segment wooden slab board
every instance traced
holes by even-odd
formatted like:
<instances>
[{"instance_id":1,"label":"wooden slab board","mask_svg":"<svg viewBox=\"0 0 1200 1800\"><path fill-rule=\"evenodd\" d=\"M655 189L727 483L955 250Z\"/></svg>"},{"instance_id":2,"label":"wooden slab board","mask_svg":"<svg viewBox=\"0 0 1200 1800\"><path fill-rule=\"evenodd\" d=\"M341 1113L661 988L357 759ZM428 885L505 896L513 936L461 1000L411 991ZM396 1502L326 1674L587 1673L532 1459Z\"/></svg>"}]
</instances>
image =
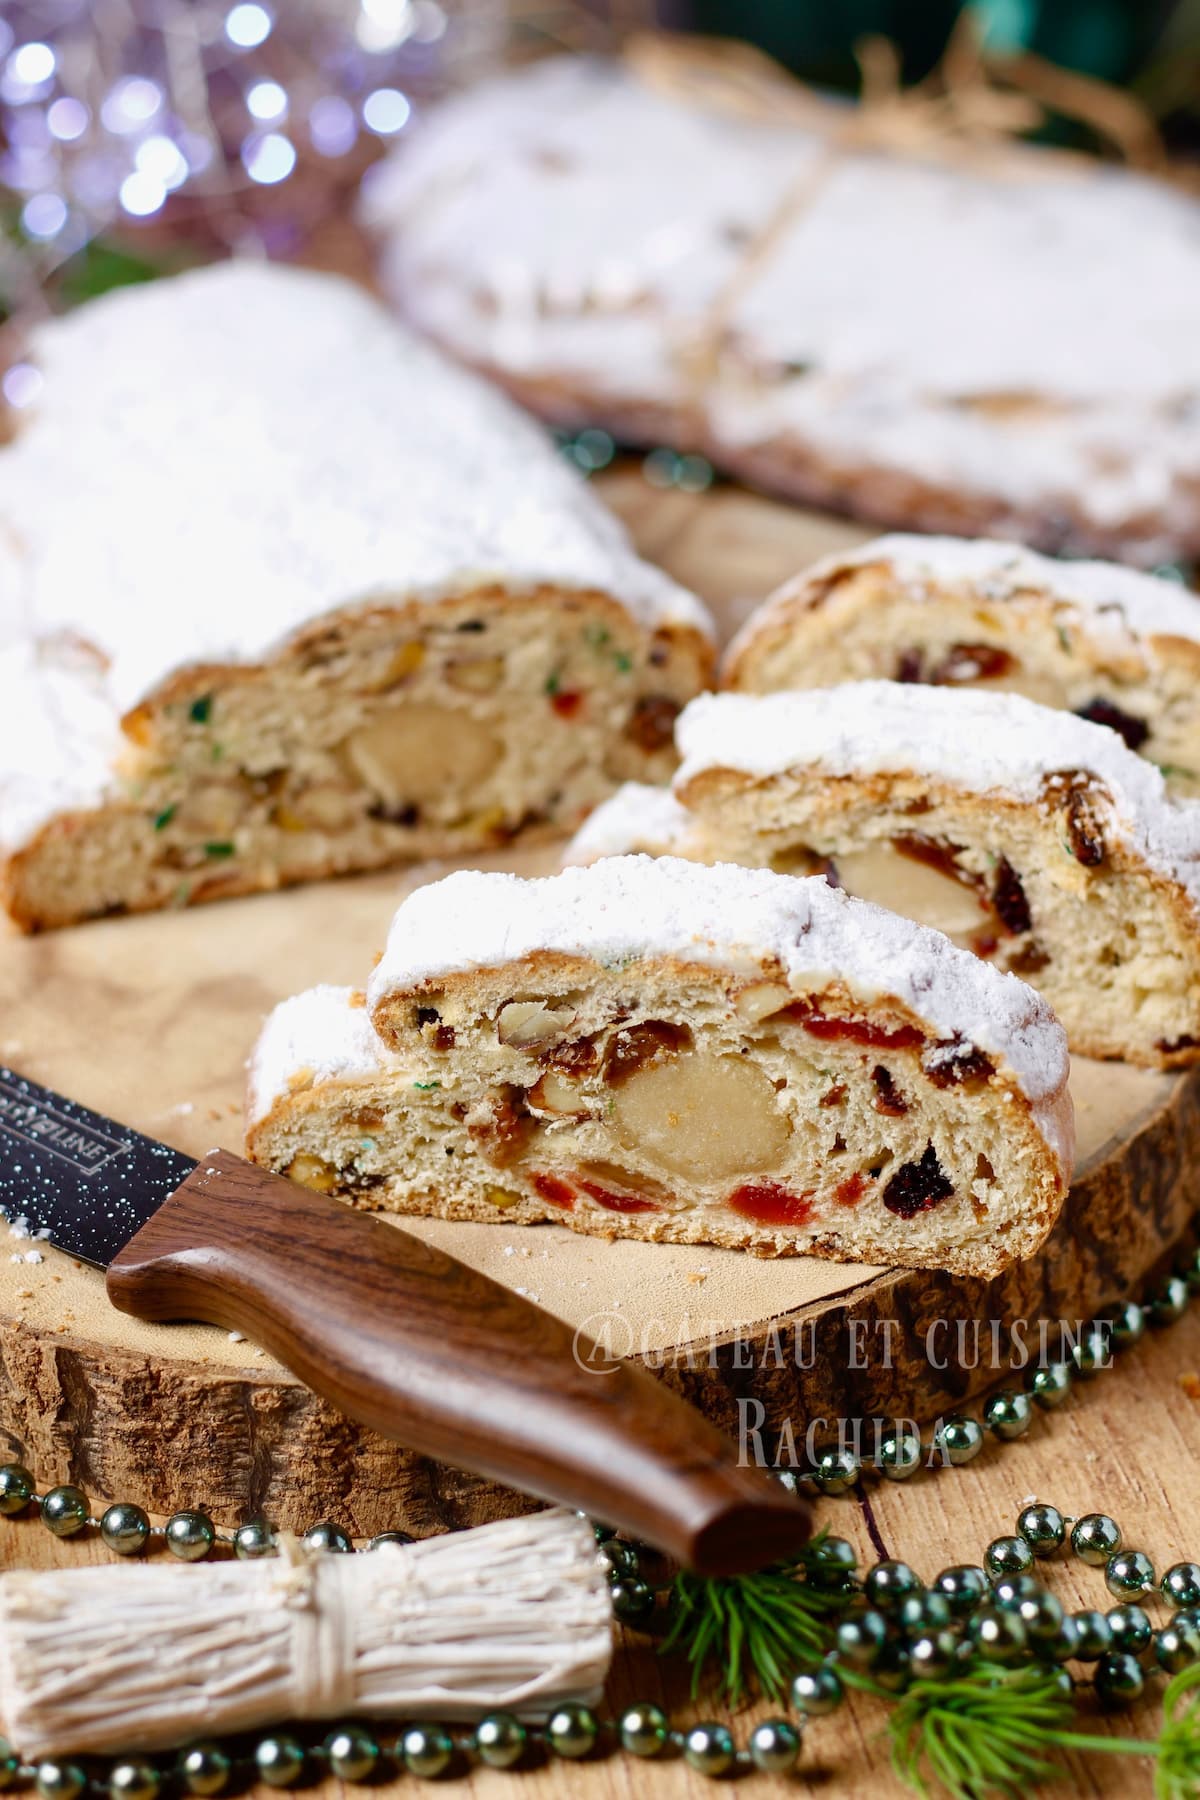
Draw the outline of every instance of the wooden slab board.
<instances>
[{"instance_id":1,"label":"wooden slab board","mask_svg":"<svg viewBox=\"0 0 1200 1800\"><path fill-rule=\"evenodd\" d=\"M1083 1320L1096 1305L1135 1284L1181 1233L1200 1200L1200 1079L1080 1062L1073 1073L1081 1157L1068 1209L1046 1252L988 1285L921 1271L888 1271L803 1258L768 1261L722 1250L597 1241L560 1229L406 1221L406 1226L530 1296L618 1353L642 1356L731 1431L760 1417L744 1403L761 1401L765 1446L772 1447L783 1420L873 1413L930 1418L1004 1376L1011 1321ZM517 1496L412 1455L342 1419L252 1345L209 1328L142 1325L110 1309L98 1273L0 1234L0 1435L47 1480L73 1479L99 1498L132 1494L162 1510L202 1503L222 1522L262 1509L293 1527L333 1514L360 1534L399 1525L414 1532L473 1522L526 1504ZM197 1156L218 1144L240 1149L242 1066L265 1012L281 997L319 980L361 984L402 892L444 869L427 867L194 909L0 943L0 1061ZM826 549L863 534L729 490L701 499L618 478L610 487L647 552L702 589L729 623L776 580ZM959 1344L957 1321L1001 1320L1003 1365L968 1335ZM529 874L556 867L554 849L490 859Z\"/></svg>"}]
</instances>

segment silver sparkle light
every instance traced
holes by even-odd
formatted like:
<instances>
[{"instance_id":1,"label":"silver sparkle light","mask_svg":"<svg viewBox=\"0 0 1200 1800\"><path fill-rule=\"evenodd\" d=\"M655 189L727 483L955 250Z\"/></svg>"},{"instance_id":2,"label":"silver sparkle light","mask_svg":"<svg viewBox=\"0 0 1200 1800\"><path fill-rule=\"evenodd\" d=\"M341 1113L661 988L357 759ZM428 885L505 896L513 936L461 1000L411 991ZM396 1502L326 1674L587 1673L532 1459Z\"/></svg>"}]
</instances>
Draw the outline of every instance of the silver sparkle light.
<instances>
[{"instance_id":1,"label":"silver sparkle light","mask_svg":"<svg viewBox=\"0 0 1200 1800\"><path fill-rule=\"evenodd\" d=\"M372 133L384 137L394 135L403 129L411 114L411 105L406 96L395 88L379 88L367 95L362 108L363 122Z\"/></svg>"},{"instance_id":2,"label":"silver sparkle light","mask_svg":"<svg viewBox=\"0 0 1200 1800\"><path fill-rule=\"evenodd\" d=\"M273 185L285 180L295 167L296 151L290 140L283 133L268 132L250 135L241 147L242 164L251 180L261 185Z\"/></svg>"},{"instance_id":3,"label":"silver sparkle light","mask_svg":"<svg viewBox=\"0 0 1200 1800\"><path fill-rule=\"evenodd\" d=\"M250 0L241 0L227 14L225 22L225 34L230 43L242 49L254 48L264 43L271 32L274 22L271 14L265 7Z\"/></svg>"}]
</instances>

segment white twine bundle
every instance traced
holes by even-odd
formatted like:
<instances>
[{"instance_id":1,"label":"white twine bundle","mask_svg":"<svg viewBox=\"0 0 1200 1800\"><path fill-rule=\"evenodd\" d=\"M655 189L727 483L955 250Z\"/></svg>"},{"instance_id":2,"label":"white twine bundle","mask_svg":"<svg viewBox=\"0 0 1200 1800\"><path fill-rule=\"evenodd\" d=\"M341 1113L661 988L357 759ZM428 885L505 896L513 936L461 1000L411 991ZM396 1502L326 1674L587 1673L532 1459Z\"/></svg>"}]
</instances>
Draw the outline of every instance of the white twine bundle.
<instances>
[{"instance_id":1,"label":"white twine bundle","mask_svg":"<svg viewBox=\"0 0 1200 1800\"><path fill-rule=\"evenodd\" d=\"M564 1699L597 1700L611 1659L612 1617L606 1574L589 1525L576 1514L554 1510L358 1556L309 1551L286 1539L280 1557L254 1561L15 1572L0 1577L0 1710L9 1739L29 1759L86 1751L155 1749L286 1719L378 1716L452 1719L498 1707L536 1718Z\"/></svg>"}]
</instances>

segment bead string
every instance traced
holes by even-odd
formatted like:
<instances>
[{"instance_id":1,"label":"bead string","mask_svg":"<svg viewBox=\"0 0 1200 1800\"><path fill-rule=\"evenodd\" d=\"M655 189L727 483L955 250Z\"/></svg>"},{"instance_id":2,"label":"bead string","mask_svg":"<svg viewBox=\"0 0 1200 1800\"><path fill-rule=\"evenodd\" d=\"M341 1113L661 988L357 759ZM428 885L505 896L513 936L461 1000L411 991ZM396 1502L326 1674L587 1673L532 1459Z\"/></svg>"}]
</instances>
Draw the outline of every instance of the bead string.
<instances>
[{"instance_id":1,"label":"bead string","mask_svg":"<svg viewBox=\"0 0 1200 1800\"><path fill-rule=\"evenodd\" d=\"M526 1726L509 1713L493 1712L465 1731L416 1722L386 1740L353 1723L336 1727L318 1744L278 1730L260 1738L241 1756L212 1741L191 1746L168 1769L141 1758L119 1758L102 1778L72 1760L24 1764L0 1738L0 1788L33 1784L41 1800L157 1800L164 1788L210 1800L236 1781L254 1777L273 1787L292 1787L316 1771L353 1783L402 1772L433 1779L464 1761L511 1769L536 1750L574 1761L614 1745L642 1759L674 1751L698 1772L717 1777L739 1769L783 1773L796 1765L806 1720L835 1711L856 1674L898 1695L913 1677L946 1678L961 1658L976 1652L1007 1668L1027 1663L1056 1668L1066 1694L1076 1685L1063 1663L1095 1663L1092 1685L1105 1705L1125 1705L1143 1694L1147 1672L1177 1673L1200 1659L1200 1563L1180 1561L1158 1578L1146 1552L1125 1547L1119 1525L1104 1512L1071 1517L1044 1503L1033 1503L1018 1515L1015 1532L989 1542L981 1564L947 1567L927 1587L905 1562L877 1561L859 1581L855 1548L841 1537L819 1539L811 1580L846 1602L832 1648L821 1663L796 1675L790 1691L798 1722L776 1717L755 1725L743 1750L723 1723L706 1721L679 1731L654 1703L637 1703L602 1721L586 1706L564 1703L540 1726ZM966 1414L943 1420L930 1439L906 1430L883 1437L871 1462L875 1473L893 1481L910 1477L932 1451L953 1467L975 1459L990 1434L1001 1445L1025 1434L1039 1408L1052 1411L1068 1400L1075 1382L1111 1367L1111 1353L1138 1342L1148 1323L1162 1328L1180 1319L1200 1289L1199 1248L1142 1304L1125 1300L1096 1317L1066 1361L1034 1368L1025 1390L1003 1389L984 1401L981 1422ZM275 1531L261 1515L226 1533L200 1510L179 1510L158 1528L140 1506L118 1501L96 1516L80 1488L64 1483L39 1496L31 1472L16 1463L0 1466L0 1515L16 1516L35 1504L47 1529L64 1539L91 1528L116 1555L132 1555L159 1539L180 1559L194 1562L221 1548L242 1559L276 1554ZM652 1630L669 1584L657 1588L644 1578L642 1558L651 1553L596 1524L596 1538L609 1565L614 1614L629 1627ZM1067 1544L1082 1563L1101 1568L1117 1607L1070 1613L1030 1571ZM821 1453L812 1469L779 1474L787 1486L809 1481L827 1495L849 1493L866 1471L862 1460L841 1449ZM326 1520L304 1533L305 1544L334 1553L354 1553L348 1532ZM1157 1629L1140 1601L1157 1588L1175 1616ZM414 1541L406 1532L378 1533L365 1548Z\"/></svg>"},{"instance_id":2,"label":"bead string","mask_svg":"<svg viewBox=\"0 0 1200 1800\"><path fill-rule=\"evenodd\" d=\"M927 1587L906 1562L878 1561L859 1580L854 1547L837 1536L821 1539L810 1580L846 1601L832 1648L822 1662L797 1674L790 1687L796 1722L780 1716L755 1724L743 1749L725 1724L709 1720L676 1730L657 1704L638 1701L603 1721L583 1704L561 1704L542 1726L525 1726L511 1713L492 1712L466 1731L417 1722L385 1740L359 1724L336 1725L321 1742L306 1743L292 1732L271 1731L240 1756L215 1742L195 1743L165 1768L144 1758L119 1758L101 1779L73 1760L24 1764L0 1741L0 1786L33 1785L42 1800L155 1800L166 1787L207 1800L248 1777L283 1789L325 1772L351 1784L404 1772L431 1779L473 1762L505 1770L527 1761L531 1750L573 1761L618 1747L638 1759L677 1754L698 1772L716 1778L742 1769L785 1774L797 1763L807 1722L836 1711L857 1674L898 1695L913 1678L946 1679L959 1661L977 1652L1007 1669L1026 1664L1055 1669L1066 1695L1079 1685L1062 1665L1069 1661L1096 1665L1091 1684L1106 1707L1126 1705L1143 1694L1147 1673L1175 1674L1200 1659L1200 1563L1175 1563L1159 1580L1145 1551L1124 1548L1121 1527L1106 1513L1067 1516L1046 1502L1024 1506L1012 1534L993 1539L979 1564L947 1567ZM1071 1613L1030 1571L1068 1545L1079 1562L1103 1569L1106 1586L1119 1603L1106 1612L1086 1608ZM659 1596L641 1576L642 1549L597 1526L596 1536L610 1565L615 1609L648 1626ZM1157 1590L1174 1615L1158 1628L1138 1600ZM641 1588L650 1604L620 1605Z\"/></svg>"}]
</instances>

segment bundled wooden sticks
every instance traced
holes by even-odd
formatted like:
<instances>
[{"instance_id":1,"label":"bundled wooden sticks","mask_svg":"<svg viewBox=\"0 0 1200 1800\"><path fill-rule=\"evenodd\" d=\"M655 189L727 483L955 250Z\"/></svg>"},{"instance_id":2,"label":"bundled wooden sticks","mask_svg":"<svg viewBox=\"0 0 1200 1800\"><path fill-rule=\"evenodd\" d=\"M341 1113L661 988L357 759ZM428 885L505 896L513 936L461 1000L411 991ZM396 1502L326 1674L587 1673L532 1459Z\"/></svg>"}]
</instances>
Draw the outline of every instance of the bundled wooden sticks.
<instances>
[{"instance_id":1,"label":"bundled wooden sticks","mask_svg":"<svg viewBox=\"0 0 1200 1800\"><path fill-rule=\"evenodd\" d=\"M278 1557L247 1562L93 1567L0 1576L0 1709L11 1741L25 1757L160 1748L278 1720L365 1716L455 1718L499 1707L535 1718L565 1698L598 1699L611 1657L612 1613L605 1573L589 1524L574 1513L554 1510L364 1555L331 1555L284 1539Z\"/></svg>"}]
</instances>

